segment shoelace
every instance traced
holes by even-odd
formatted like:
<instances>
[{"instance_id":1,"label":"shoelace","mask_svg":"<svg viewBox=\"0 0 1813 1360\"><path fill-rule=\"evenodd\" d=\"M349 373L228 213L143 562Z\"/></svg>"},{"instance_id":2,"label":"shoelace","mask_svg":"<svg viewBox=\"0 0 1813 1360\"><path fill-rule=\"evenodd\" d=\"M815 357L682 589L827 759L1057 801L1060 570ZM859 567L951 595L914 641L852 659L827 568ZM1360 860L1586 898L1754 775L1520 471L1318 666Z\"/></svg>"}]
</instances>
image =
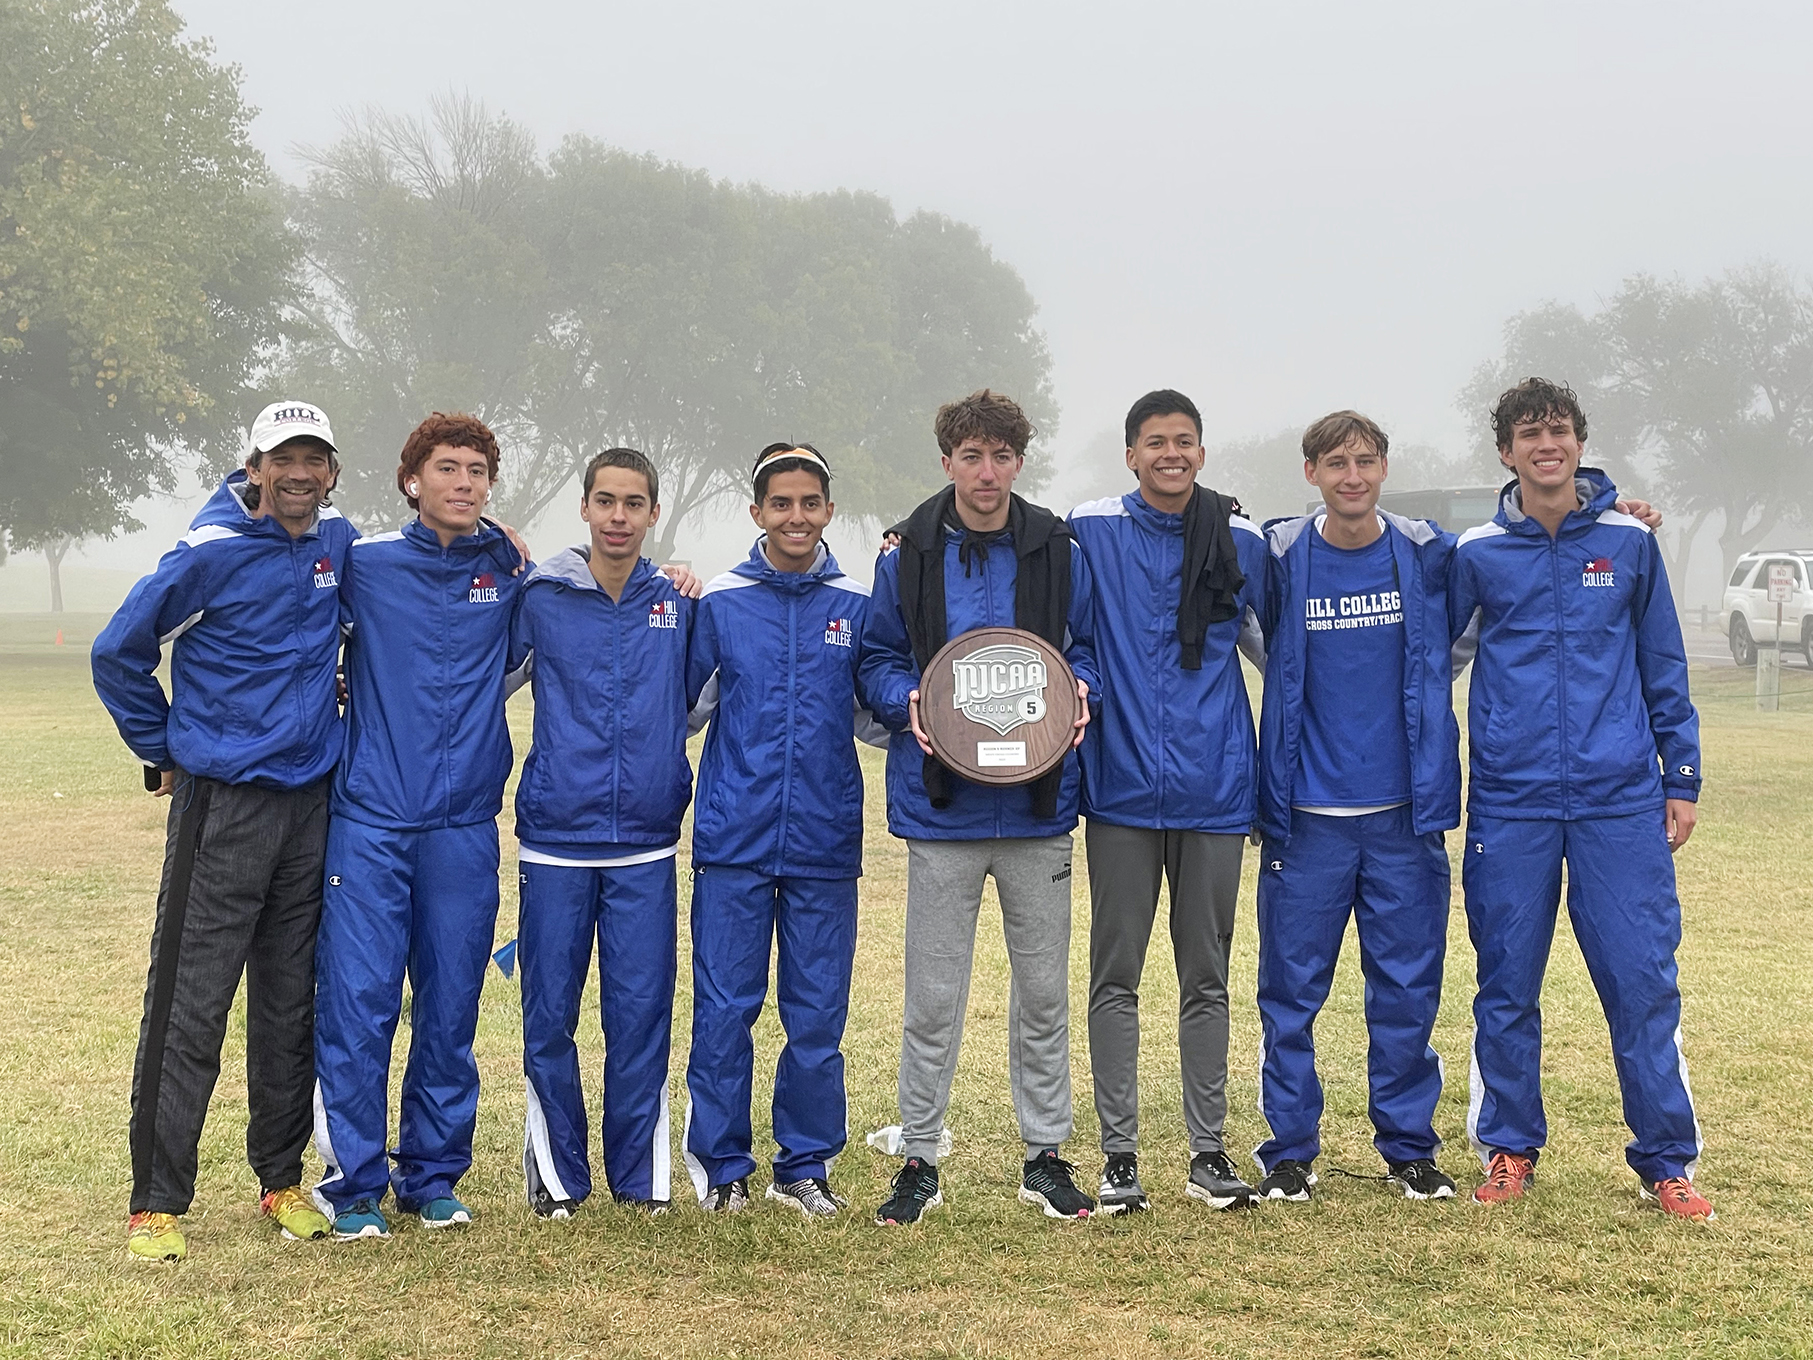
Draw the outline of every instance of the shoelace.
<instances>
[{"instance_id":1,"label":"shoelace","mask_svg":"<svg viewBox=\"0 0 1813 1360\"><path fill-rule=\"evenodd\" d=\"M1695 1196L1690 1184L1683 1178L1671 1178L1657 1184L1655 1190L1658 1201L1686 1205L1691 1203Z\"/></svg>"},{"instance_id":2,"label":"shoelace","mask_svg":"<svg viewBox=\"0 0 1813 1360\"><path fill-rule=\"evenodd\" d=\"M1137 1183L1136 1165L1132 1161L1116 1159L1109 1162L1105 1169L1105 1180L1117 1189L1130 1189Z\"/></svg>"},{"instance_id":3,"label":"shoelace","mask_svg":"<svg viewBox=\"0 0 1813 1360\"><path fill-rule=\"evenodd\" d=\"M1499 1189L1509 1189L1515 1184L1521 1183L1526 1167L1506 1153L1498 1153L1492 1158L1488 1168L1487 1183Z\"/></svg>"},{"instance_id":4,"label":"shoelace","mask_svg":"<svg viewBox=\"0 0 1813 1360\"><path fill-rule=\"evenodd\" d=\"M1074 1190L1074 1165L1063 1159L1055 1158L1040 1158L1030 1179L1037 1181L1042 1176L1045 1183L1062 1186Z\"/></svg>"},{"instance_id":5,"label":"shoelace","mask_svg":"<svg viewBox=\"0 0 1813 1360\"><path fill-rule=\"evenodd\" d=\"M916 1165L909 1163L903 1167L893 1180L892 1187L897 1192L904 1190L911 1198L922 1203L929 1200L932 1192L927 1173L931 1168L922 1164Z\"/></svg>"}]
</instances>

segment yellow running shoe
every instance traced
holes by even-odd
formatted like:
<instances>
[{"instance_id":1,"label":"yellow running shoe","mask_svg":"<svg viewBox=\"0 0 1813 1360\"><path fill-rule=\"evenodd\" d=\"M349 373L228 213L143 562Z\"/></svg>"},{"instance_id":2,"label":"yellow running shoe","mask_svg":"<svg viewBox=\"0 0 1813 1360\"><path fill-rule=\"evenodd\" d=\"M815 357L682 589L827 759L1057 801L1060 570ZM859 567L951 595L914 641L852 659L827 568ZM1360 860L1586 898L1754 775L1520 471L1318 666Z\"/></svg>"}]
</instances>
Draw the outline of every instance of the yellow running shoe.
<instances>
[{"instance_id":1,"label":"yellow running shoe","mask_svg":"<svg viewBox=\"0 0 1813 1360\"><path fill-rule=\"evenodd\" d=\"M134 1258L153 1261L173 1261L183 1259L186 1254L186 1242L178 1224L178 1217L169 1213L136 1212L129 1216L128 1251Z\"/></svg>"},{"instance_id":2,"label":"yellow running shoe","mask_svg":"<svg viewBox=\"0 0 1813 1360\"><path fill-rule=\"evenodd\" d=\"M260 1204L262 1214L275 1220L280 1228L283 1237L289 1240L318 1240L327 1237L331 1230L331 1223L296 1185L263 1194Z\"/></svg>"}]
</instances>

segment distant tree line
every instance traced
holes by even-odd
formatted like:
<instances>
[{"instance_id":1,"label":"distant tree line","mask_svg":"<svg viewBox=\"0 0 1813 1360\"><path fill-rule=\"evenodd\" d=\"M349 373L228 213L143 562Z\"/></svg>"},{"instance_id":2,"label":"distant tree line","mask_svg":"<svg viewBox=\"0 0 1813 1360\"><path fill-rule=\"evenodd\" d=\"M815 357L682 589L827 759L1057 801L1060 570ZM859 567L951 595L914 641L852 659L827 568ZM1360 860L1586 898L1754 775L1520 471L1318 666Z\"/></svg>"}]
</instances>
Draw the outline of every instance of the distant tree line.
<instances>
[{"instance_id":1,"label":"distant tree line","mask_svg":"<svg viewBox=\"0 0 1813 1360\"><path fill-rule=\"evenodd\" d=\"M309 154L306 185L282 186L250 144L237 73L184 31L167 0L6 0L0 7L0 530L14 548L47 548L138 528L130 508L148 493L170 490L185 459L216 473L240 460L244 423L261 402L288 393L320 402L334 419L346 467L339 500L363 522L381 527L404 513L390 476L404 436L431 409L471 411L497 429L506 455L495 513L525 525L567 486L588 455L614 443L643 448L662 470L664 511L656 553L672 554L681 528L745 489L753 452L774 438L812 440L829 456L843 513L884 518L904 511L941 481L929 424L938 403L986 383L1012 392L1048 437L1056 426L1049 357L1026 285L967 225L925 211L900 219L885 199L866 193L779 194L573 136L544 158L527 131L468 97L437 100L424 119L366 112L332 145Z\"/></svg>"}]
</instances>

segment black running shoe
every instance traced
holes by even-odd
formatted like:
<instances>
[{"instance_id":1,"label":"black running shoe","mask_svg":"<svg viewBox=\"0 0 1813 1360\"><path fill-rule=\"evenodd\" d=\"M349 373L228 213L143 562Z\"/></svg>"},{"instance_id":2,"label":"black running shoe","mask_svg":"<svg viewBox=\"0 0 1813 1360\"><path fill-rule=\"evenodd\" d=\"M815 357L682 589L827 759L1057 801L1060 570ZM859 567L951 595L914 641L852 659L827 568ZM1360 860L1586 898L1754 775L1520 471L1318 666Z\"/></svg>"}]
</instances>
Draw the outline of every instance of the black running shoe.
<instances>
[{"instance_id":1,"label":"black running shoe","mask_svg":"<svg viewBox=\"0 0 1813 1360\"><path fill-rule=\"evenodd\" d=\"M1149 1201L1138 1178L1137 1155L1132 1153L1112 1153L1107 1155L1098 1194L1102 1214L1111 1215L1144 1211L1149 1207Z\"/></svg>"},{"instance_id":2,"label":"black running shoe","mask_svg":"<svg viewBox=\"0 0 1813 1360\"><path fill-rule=\"evenodd\" d=\"M749 1202L748 1182L746 1177L710 1187L705 1199L701 1201L701 1207L705 1212L728 1214L740 1213L747 1207Z\"/></svg>"},{"instance_id":3,"label":"black running shoe","mask_svg":"<svg viewBox=\"0 0 1813 1360\"><path fill-rule=\"evenodd\" d=\"M1087 1218L1096 1208L1095 1201L1078 1190L1074 1182L1074 1166L1061 1158L1055 1149L1048 1149L1036 1158L1023 1164L1023 1182L1018 1197L1021 1202L1039 1206L1047 1217L1065 1219Z\"/></svg>"},{"instance_id":4,"label":"black running shoe","mask_svg":"<svg viewBox=\"0 0 1813 1360\"><path fill-rule=\"evenodd\" d=\"M1258 1198L1266 1200L1282 1200L1292 1202L1306 1202L1311 1199L1313 1187L1317 1184L1317 1177L1307 1162L1291 1159L1278 1162L1259 1184L1256 1191Z\"/></svg>"},{"instance_id":5,"label":"black running shoe","mask_svg":"<svg viewBox=\"0 0 1813 1360\"><path fill-rule=\"evenodd\" d=\"M1186 1195L1219 1210L1248 1207L1255 1201L1255 1189L1240 1176L1223 1151L1197 1153L1192 1159L1190 1175L1185 1187Z\"/></svg>"},{"instance_id":6,"label":"black running shoe","mask_svg":"<svg viewBox=\"0 0 1813 1360\"><path fill-rule=\"evenodd\" d=\"M1425 1158L1390 1164L1387 1182L1400 1190L1406 1198L1421 1200L1452 1198L1456 1193L1456 1182L1440 1170L1433 1160Z\"/></svg>"},{"instance_id":7,"label":"black running shoe","mask_svg":"<svg viewBox=\"0 0 1813 1360\"><path fill-rule=\"evenodd\" d=\"M938 1167L916 1157L908 1158L892 1183L893 1192L889 1200L877 1209L875 1218L878 1225L900 1226L916 1223L925 1211L942 1203Z\"/></svg>"},{"instance_id":8,"label":"black running shoe","mask_svg":"<svg viewBox=\"0 0 1813 1360\"><path fill-rule=\"evenodd\" d=\"M531 1208L537 1217L546 1220L570 1220L578 1211L578 1203L569 1199L557 1199L545 1189L537 1189L530 1198Z\"/></svg>"}]
</instances>

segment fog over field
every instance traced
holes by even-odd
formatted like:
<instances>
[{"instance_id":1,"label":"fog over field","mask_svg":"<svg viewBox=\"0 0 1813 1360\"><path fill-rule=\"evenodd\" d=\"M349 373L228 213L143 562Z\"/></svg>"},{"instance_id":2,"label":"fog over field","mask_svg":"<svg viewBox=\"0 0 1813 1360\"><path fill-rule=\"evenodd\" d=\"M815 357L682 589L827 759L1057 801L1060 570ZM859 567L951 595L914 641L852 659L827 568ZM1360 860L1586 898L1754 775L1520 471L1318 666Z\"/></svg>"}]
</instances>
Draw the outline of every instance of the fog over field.
<instances>
[{"instance_id":1,"label":"fog over field","mask_svg":"<svg viewBox=\"0 0 1813 1360\"><path fill-rule=\"evenodd\" d=\"M900 215L925 207L968 223L1026 280L1052 353L1059 475L1045 497L1057 503L1100 492L1097 460L1131 399L1152 386L1178 386L1203 406L1208 444L1272 435L1342 405L1375 415L1397 442L1457 455L1477 442L1481 419L1456 404L1477 366L1502 354L1506 319L1553 299L1591 313L1639 272L1693 284L1766 259L1804 280L1813 265L1813 85L1804 78L1813 9L1791 3L1361 4L800 3L663 5L319 0L305 8L177 0L190 28L243 70L254 141L288 182L306 177L298 148L333 143L347 115L369 106L417 116L437 94L467 92L530 129L545 153L573 132L779 191L862 189L885 195ZM185 514L152 508L145 533L79 550L88 565L144 569ZM734 525L679 544L716 570L748 535ZM1716 599L1717 546L1695 556L1702 594ZM565 510L545 541L567 537Z\"/></svg>"}]
</instances>

